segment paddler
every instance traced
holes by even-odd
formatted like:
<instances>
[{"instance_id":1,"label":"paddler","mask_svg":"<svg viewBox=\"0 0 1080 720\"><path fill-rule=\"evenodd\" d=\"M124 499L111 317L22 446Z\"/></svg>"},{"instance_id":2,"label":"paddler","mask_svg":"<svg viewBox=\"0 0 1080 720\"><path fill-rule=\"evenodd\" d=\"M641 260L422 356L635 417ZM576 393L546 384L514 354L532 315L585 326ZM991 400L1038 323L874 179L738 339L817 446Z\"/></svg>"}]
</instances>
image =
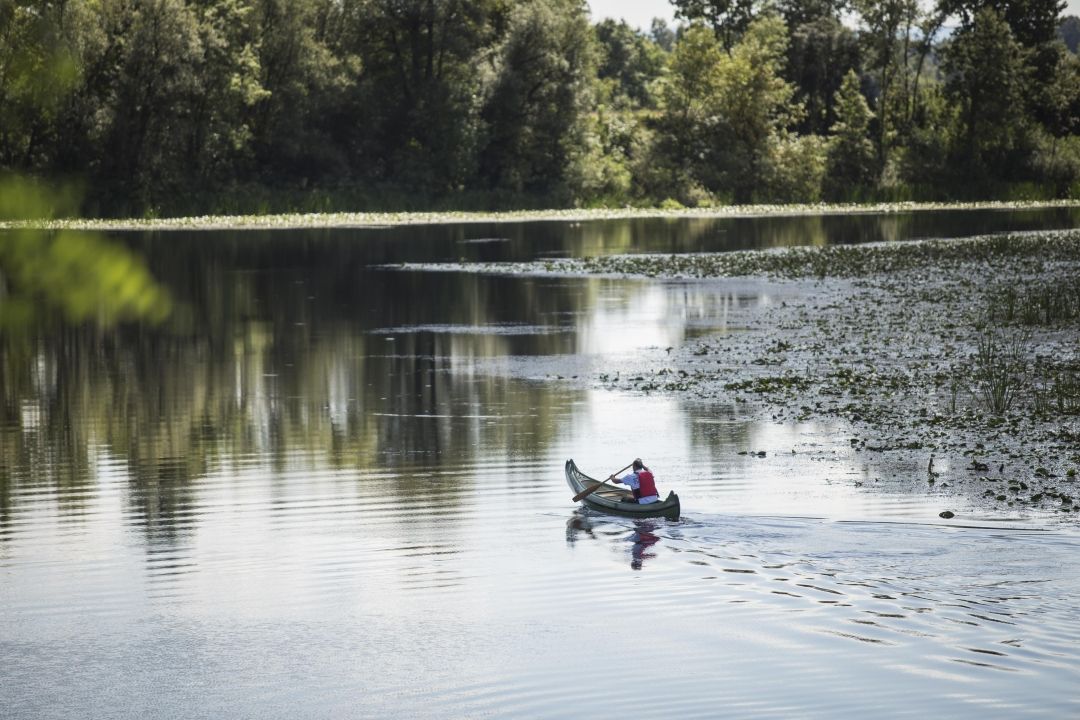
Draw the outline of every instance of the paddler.
<instances>
[{"instance_id":1,"label":"paddler","mask_svg":"<svg viewBox=\"0 0 1080 720\"><path fill-rule=\"evenodd\" d=\"M621 478L617 478L613 475L608 477L609 481L625 485L633 491L633 500L627 499L626 502L635 502L639 504L647 504L659 501L659 495L655 483L654 477L650 470L643 464L642 460L638 458L633 461L632 472Z\"/></svg>"}]
</instances>

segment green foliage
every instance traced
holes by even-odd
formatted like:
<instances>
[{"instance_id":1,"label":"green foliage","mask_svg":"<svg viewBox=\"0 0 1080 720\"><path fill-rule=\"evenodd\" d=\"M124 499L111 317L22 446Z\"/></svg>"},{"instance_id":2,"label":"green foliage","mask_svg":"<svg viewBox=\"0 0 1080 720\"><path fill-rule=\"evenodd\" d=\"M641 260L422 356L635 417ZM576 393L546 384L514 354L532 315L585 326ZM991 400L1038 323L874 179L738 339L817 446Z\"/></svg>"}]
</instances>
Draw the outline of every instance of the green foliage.
<instances>
[{"instance_id":1,"label":"green foliage","mask_svg":"<svg viewBox=\"0 0 1080 720\"><path fill-rule=\"evenodd\" d=\"M88 190L80 210L93 214L149 216L264 211L522 207L674 202L687 206L767 200L845 199L1068 196L1080 192L1080 61L1064 47L1076 20L1058 21L1056 0L943 0L932 6L910 0L679 0L675 12L691 22L675 31L660 20L645 34L612 20L589 26L582 0L0 0L0 171L83 183Z\"/></svg>"},{"instance_id":2,"label":"green foliage","mask_svg":"<svg viewBox=\"0 0 1080 720\"><path fill-rule=\"evenodd\" d=\"M341 93L347 100L343 107L335 108L332 96L327 98L328 111L340 115L331 127L338 144L324 143L330 156L336 150L345 150L339 174L360 176L371 181L429 192L447 192L461 187L473 177L482 136L480 103L494 71L491 66L496 44L503 38L508 18L505 3L496 0L431 2L427 0L354 0L345 4L341 47L354 54L363 70ZM300 158L311 152L307 143L298 149Z\"/></svg>"},{"instance_id":3,"label":"green foliage","mask_svg":"<svg viewBox=\"0 0 1080 720\"><path fill-rule=\"evenodd\" d=\"M1070 54L1063 45L1055 45L1048 48L1049 71L1028 95L1035 97L1035 103L1038 109L1038 116L1046 130L1056 137L1068 137L1080 134L1080 59L1074 54Z\"/></svg>"},{"instance_id":4,"label":"green foliage","mask_svg":"<svg viewBox=\"0 0 1080 720\"><path fill-rule=\"evenodd\" d=\"M873 114L861 93L859 80L853 71L848 71L835 98L836 121L831 129L832 135L829 143L827 163L827 197L837 199L874 183L876 160L874 148L868 136L871 121Z\"/></svg>"},{"instance_id":5,"label":"green foliage","mask_svg":"<svg viewBox=\"0 0 1080 720\"><path fill-rule=\"evenodd\" d=\"M583 7L572 0L530 0L517 6L508 16L506 37L495 53L493 79L481 113L486 131L480 159L482 174L496 187L548 197L572 196L576 189L571 184L577 164L583 161L584 116L589 104L590 86L595 60L591 33Z\"/></svg>"},{"instance_id":6,"label":"green foliage","mask_svg":"<svg viewBox=\"0 0 1080 720\"><path fill-rule=\"evenodd\" d=\"M0 0L0 168L18 165L37 165L51 161L57 140L51 133L63 103L77 80L78 68L57 22L56 11L51 5L15 0Z\"/></svg>"},{"instance_id":7,"label":"green foliage","mask_svg":"<svg viewBox=\"0 0 1080 720\"><path fill-rule=\"evenodd\" d=\"M69 230L45 231L17 227L0 233L0 330L6 334L21 333L40 325L54 309L69 323L78 324L92 321L101 326L137 319L154 323L163 321L170 313L171 303L168 293L154 281L142 260L121 245L96 234ZM72 193L56 193L40 185L15 177L0 179L0 220L45 220L70 208Z\"/></svg>"},{"instance_id":8,"label":"green foliage","mask_svg":"<svg viewBox=\"0 0 1080 720\"><path fill-rule=\"evenodd\" d=\"M676 32L668 26L666 21L661 18L653 18L650 28L649 36L654 43L665 53L669 53L673 50L676 40Z\"/></svg>"},{"instance_id":9,"label":"green foliage","mask_svg":"<svg viewBox=\"0 0 1080 720\"><path fill-rule=\"evenodd\" d=\"M759 3L755 0L670 0L675 7L677 17L693 22L702 22L711 27L724 49L729 52L748 29L755 18Z\"/></svg>"},{"instance_id":10,"label":"green foliage","mask_svg":"<svg viewBox=\"0 0 1080 720\"><path fill-rule=\"evenodd\" d=\"M880 166L884 167L888 161L888 154L895 136L895 96L898 86L903 90L907 78L911 32L919 17L919 5L917 0L853 0L852 4L866 29L863 38L867 48L868 60L868 69L876 71L877 82L876 115L877 128L876 139Z\"/></svg>"},{"instance_id":11,"label":"green foliage","mask_svg":"<svg viewBox=\"0 0 1080 720\"><path fill-rule=\"evenodd\" d=\"M670 75L662 92L664 113L659 123L660 142L666 154L674 160L673 169L714 193L731 192L737 202L745 202L766 191L783 132L801 117L802 107L793 101L794 88L780 76L787 45L786 29L779 17L767 16L752 23L741 41L727 54L708 28L698 25L687 30L672 57Z\"/></svg>"},{"instance_id":12,"label":"green foliage","mask_svg":"<svg viewBox=\"0 0 1080 720\"><path fill-rule=\"evenodd\" d=\"M251 47L257 59L255 96L243 115L250 130L249 151L240 164L246 171L252 164L259 172L300 179L301 184L310 178L340 174L347 159L334 143L335 121L340 115L360 74L362 61L345 40L347 19L345 13L350 4L339 4L321 0L257 0L251 4L252 11L246 18Z\"/></svg>"},{"instance_id":13,"label":"green foliage","mask_svg":"<svg viewBox=\"0 0 1080 720\"><path fill-rule=\"evenodd\" d=\"M770 161L765 180L765 189L759 196L766 201L791 203L802 202L816 202L822 199L824 178L827 172L827 155L828 141L820 136L812 135L799 136L789 133L781 133L773 142L770 152Z\"/></svg>"},{"instance_id":14,"label":"green foliage","mask_svg":"<svg viewBox=\"0 0 1080 720\"><path fill-rule=\"evenodd\" d=\"M609 79L615 81L615 89L611 93L613 101L638 107L651 107L655 104L650 87L664 69L665 53L654 41L632 29L624 22L605 19L595 26L594 31L599 44L601 57L596 76L602 81Z\"/></svg>"},{"instance_id":15,"label":"green foliage","mask_svg":"<svg viewBox=\"0 0 1080 720\"><path fill-rule=\"evenodd\" d=\"M1008 26L1019 44L1029 48L1054 40L1058 30L1060 13L1065 4L1061 0L980 0L937 0L942 11L959 19L959 32L969 32L980 22L979 15L984 12L991 11Z\"/></svg>"},{"instance_id":16,"label":"green foliage","mask_svg":"<svg viewBox=\"0 0 1080 720\"><path fill-rule=\"evenodd\" d=\"M958 170L975 178L994 179L1018 178L1025 162L1028 122L1023 111L1023 93L1026 77L1020 49L1007 23L992 9L984 9L977 14L972 25L955 36L945 50L944 65L948 79L945 86L947 96L958 109L958 127L950 155Z\"/></svg>"},{"instance_id":17,"label":"green foliage","mask_svg":"<svg viewBox=\"0 0 1080 720\"><path fill-rule=\"evenodd\" d=\"M949 196L947 192L953 186L955 174L949 157L954 135L958 127L957 108L946 98L943 86L937 85L919 90L919 121L912 126L907 135L906 141L901 150L900 162L903 175L907 182L932 189L926 194L939 199Z\"/></svg>"},{"instance_id":18,"label":"green foliage","mask_svg":"<svg viewBox=\"0 0 1080 720\"><path fill-rule=\"evenodd\" d=\"M858 39L854 31L843 24L837 15L831 14L816 15L808 14L804 11L793 15L807 19L789 25L791 37L784 76L797 87L796 97L806 108L805 120L799 125L800 132L825 133L836 119L832 101L846 73L859 66L860 54Z\"/></svg>"}]
</instances>

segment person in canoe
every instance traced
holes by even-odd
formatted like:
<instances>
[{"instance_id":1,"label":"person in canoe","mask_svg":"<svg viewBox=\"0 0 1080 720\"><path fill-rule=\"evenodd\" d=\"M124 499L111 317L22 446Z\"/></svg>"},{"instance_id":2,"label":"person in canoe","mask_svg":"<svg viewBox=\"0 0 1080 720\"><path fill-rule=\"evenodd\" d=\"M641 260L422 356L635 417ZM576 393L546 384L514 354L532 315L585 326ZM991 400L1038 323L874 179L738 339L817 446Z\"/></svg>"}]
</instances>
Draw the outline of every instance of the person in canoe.
<instances>
[{"instance_id":1,"label":"person in canoe","mask_svg":"<svg viewBox=\"0 0 1080 720\"><path fill-rule=\"evenodd\" d=\"M632 464L632 472L621 478L617 478L613 475L608 478L611 482L625 485L633 492L633 498L625 500L625 502L634 502L640 504L647 504L659 502L659 494L656 487L654 477L650 470L643 463L639 457Z\"/></svg>"}]
</instances>

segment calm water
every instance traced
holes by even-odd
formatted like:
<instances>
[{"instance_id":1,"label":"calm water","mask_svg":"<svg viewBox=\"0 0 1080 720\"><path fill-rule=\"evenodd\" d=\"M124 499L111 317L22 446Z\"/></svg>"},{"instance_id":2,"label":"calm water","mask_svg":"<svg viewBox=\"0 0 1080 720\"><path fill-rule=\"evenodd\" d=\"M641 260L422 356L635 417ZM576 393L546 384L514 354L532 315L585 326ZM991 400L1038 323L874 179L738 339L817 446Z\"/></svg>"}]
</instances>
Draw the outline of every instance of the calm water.
<instances>
[{"instance_id":1,"label":"calm water","mask_svg":"<svg viewBox=\"0 0 1080 720\"><path fill-rule=\"evenodd\" d=\"M10 718L639 717L1075 717L1080 715L1080 532L1037 519L985 518L964 527L933 522L941 500L875 488L854 455L809 463L803 451L846 437L841 426L747 422L734 407L701 406L678 398L611 393L584 380L702 333L738 332L741 311L784 299L788 284L502 277L389 269L385 264L466 259L515 260L622 252L677 252L903 239L1080 225L1080 212L1062 210L680 221L496 224L310 232L119 235L112 238L142 255L177 303L166 325L90 331L49 322L0 344L0 708ZM608 518L573 507L561 470L567 456L593 475L610 473L640 454L683 499L680 523Z\"/></svg>"}]
</instances>

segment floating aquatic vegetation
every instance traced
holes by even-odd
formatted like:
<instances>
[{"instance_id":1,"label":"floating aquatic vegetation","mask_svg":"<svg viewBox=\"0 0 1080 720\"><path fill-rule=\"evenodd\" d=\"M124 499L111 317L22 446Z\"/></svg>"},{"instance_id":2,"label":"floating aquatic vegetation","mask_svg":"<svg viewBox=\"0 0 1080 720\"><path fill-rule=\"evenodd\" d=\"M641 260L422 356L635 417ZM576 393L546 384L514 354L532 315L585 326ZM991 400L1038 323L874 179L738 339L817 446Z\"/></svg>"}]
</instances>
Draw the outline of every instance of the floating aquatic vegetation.
<instances>
[{"instance_id":1,"label":"floating aquatic vegetation","mask_svg":"<svg viewBox=\"0 0 1080 720\"><path fill-rule=\"evenodd\" d=\"M727 383L723 386L726 390L737 391L746 391L758 394L805 390L809 389L813 382L807 378L788 374L779 376L759 377L737 382Z\"/></svg>"},{"instance_id":2,"label":"floating aquatic vegetation","mask_svg":"<svg viewBox=\"0 0 1080 720\"><path fill-rule=\"evenodd\" d=\"M1018 265L1036 273L1047 262L1080 262L1080 229L978 236L958 239L941 239L855 245L838 245L705 253L665 254L629 254L506 263L438 263L402 265L406 269L465 271L503 274L580 274L674 278L708 278L754 276L795 279L804 278L849 278L863 283L872 278L884 284L891 277L914 270L939 273L966 263L977 263L990 267ZM970 279L958 278L952 287L937 285L931 291L913 287L911 292L933 292L937 297L920 299L945 301L971 298L974 292Z\"/></svg>"},{"instance_id":3,"label":"floating aquatic vegetation","mask_svg":"<svg viewBox=\"0 0 1080 720\"><path fill-rule=\"evenodd\" d=\"M1080 206L1080 200L1032 201L955 203L909 202L863 204L821 203L777 205L762 204L729 206L716 208L607 208L531 210L500 212L385 212L294 213L287 214L128 219L33 219L27 221L0 223L0 228L16 225L45 229L67 229L117 231L157 231L213 229L285 229L339 227L368 227L419 224L519 222L536 221L580 221L661 217L711 218L796 215L909 213L923 211L972 210L1015 210Z\"/></svg>"}]
</instances>

